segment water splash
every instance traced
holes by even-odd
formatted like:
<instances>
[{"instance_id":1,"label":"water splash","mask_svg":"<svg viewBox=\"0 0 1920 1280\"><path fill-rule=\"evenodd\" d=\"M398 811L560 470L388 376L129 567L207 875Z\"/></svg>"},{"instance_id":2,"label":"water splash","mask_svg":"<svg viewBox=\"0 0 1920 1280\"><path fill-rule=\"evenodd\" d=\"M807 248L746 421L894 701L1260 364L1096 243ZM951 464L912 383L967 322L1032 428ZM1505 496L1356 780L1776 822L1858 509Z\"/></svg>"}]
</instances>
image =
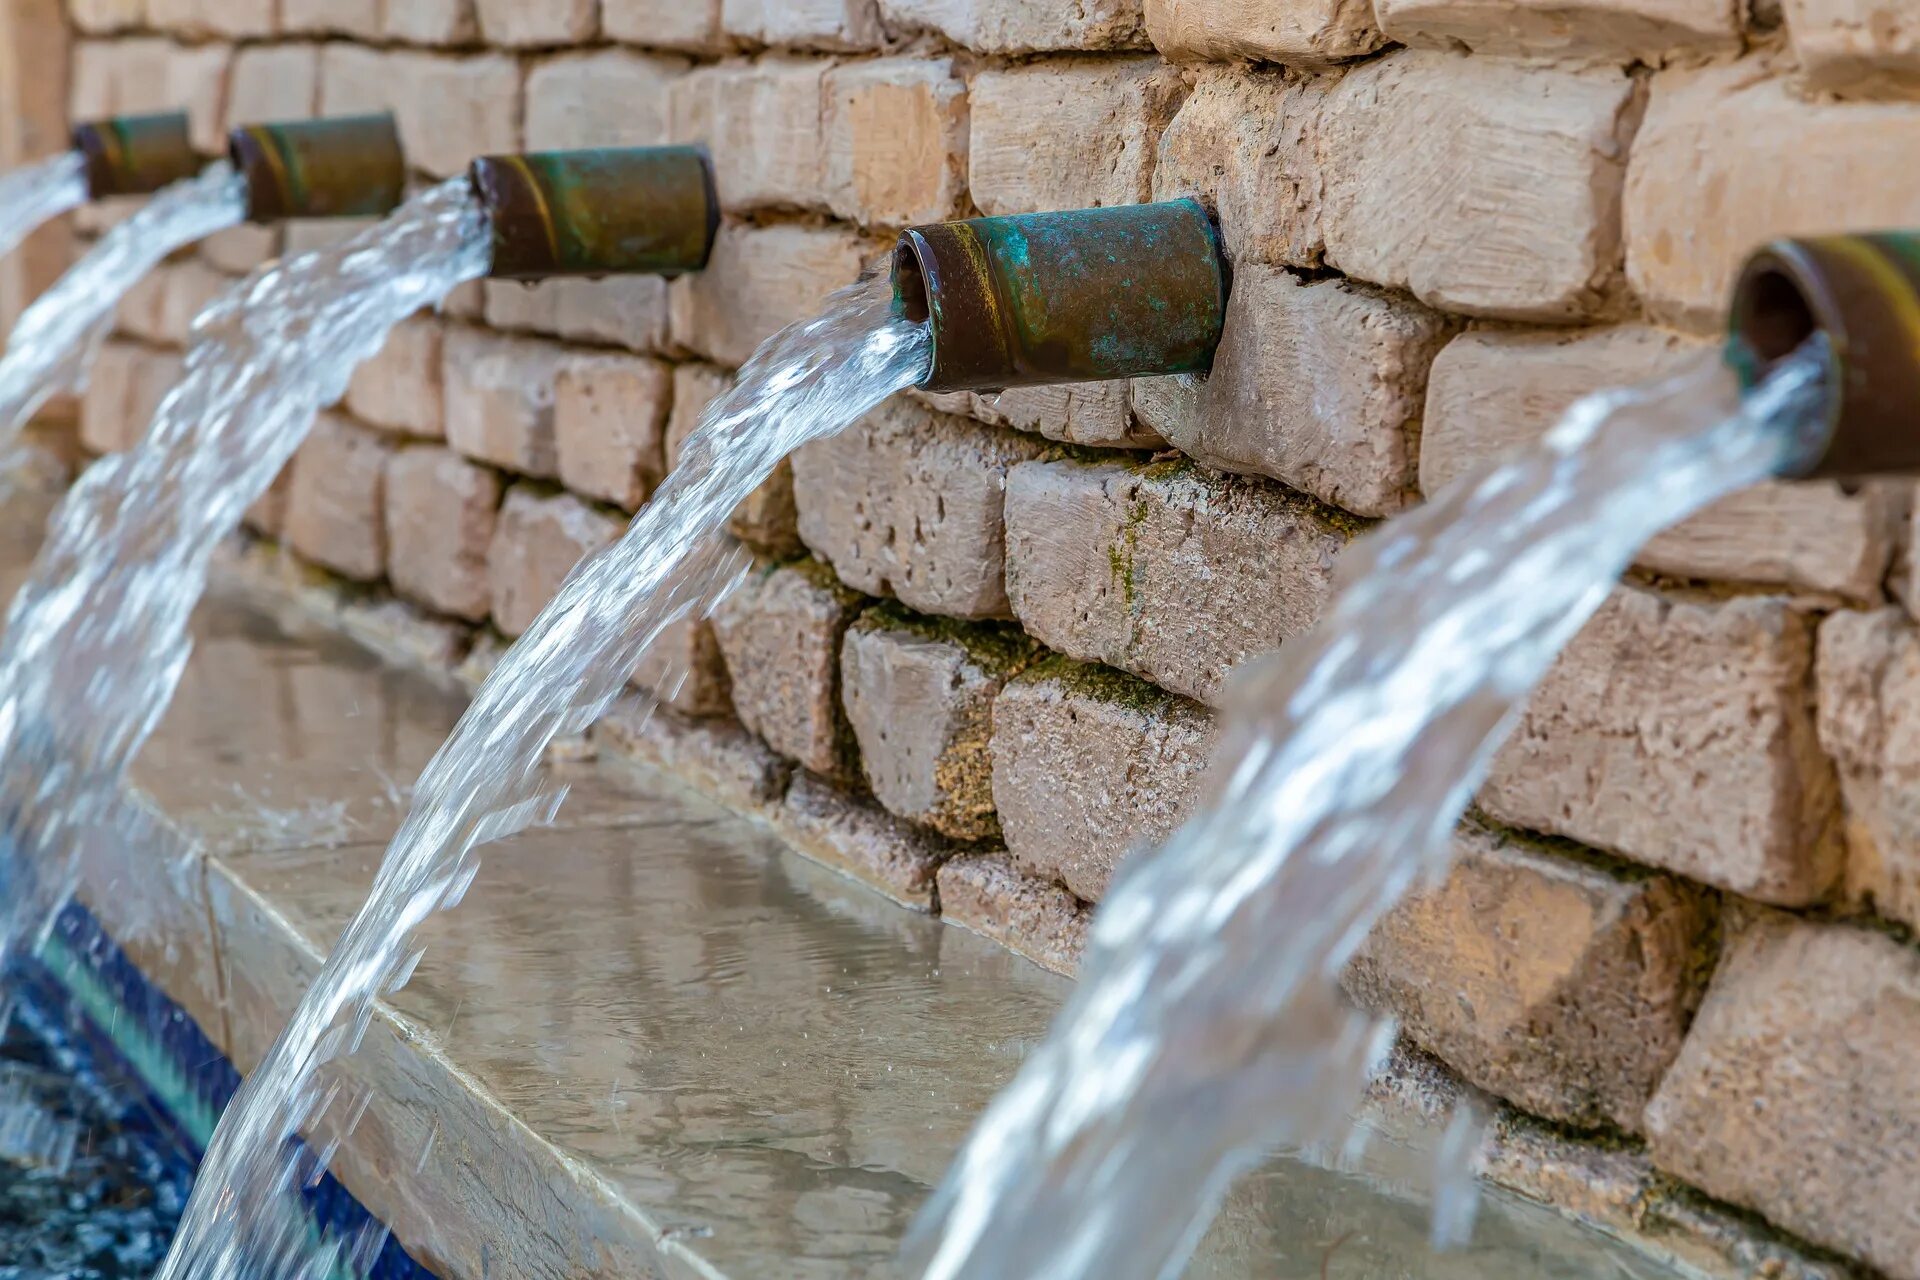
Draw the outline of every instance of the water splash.
<instances>
[{"instance_id":1,"label":"water splash","mask_svg":"<svg viewBox=\"0 0 1920 1280\"><path fill-rule=\"evenodd\" d=\"M1713 359L1669 382L1599 394L1576 405L1535 451L1447 489L1347 552L1342 589L1314 633L1240 672L1225 705L1233 709L1205 806L1157 851L1124 873L1096 918L1078 989L1047 1040L987 1111L918 1225L909 1253L928 1280L974 1277L1156 1277L1177 1275L1233 1177L1275 1146L1339 1145L1364 1077L1391 1030L1351 1008L1338 991L1338 975L1378 918L1419 880L1445 874L1453 830L1527 695L1649 537L1721 496L1786 470L1819 442L1824 402L1821 352L1804 349L1744 402Z\"/></svg>"},{"instance_id":2,"label":"water splash","mask_svg":"<svg viewBox=\"0 0 1920 1280\"><path fill-rule=\"evenodd\" d=\"M650 643L673 623L710 603L738 578L745 560L723 529L728 516L796 446L843 429L892 393L924 377L932 352L925 330L892 317L886 280L875 278L835 294L820 317L776 333L743 368L735 388L710 406L683 446L677 466L619 541L579 565L530 629L509 649L416 784L412 809L390 844L368 900L344 934L292 1019L224 1115L199 1175L189 1212L159 1280L289 1280L317 1276L278 1200L313 1171L288 1146L296 1131L344 1134L352 1125L329 1116L329 1109L350 1111L354 1101L319 1088L319 1069L356 1045L368 1026L375 997L403 986L419 958L410 935L427 916L457 903L478 871L475 847L551 817L563 796L540 790L539 769L548 743L583 731L606 710Z\"/></svg>"},{"instance_id":3,"label":"water splash","mask_svg":"<svg viewBox=\"0 0 1920 1280\"><path fill-rule=\"evenodd\" d=\"M224 161L209 166L200 176L169 186L108 232L44 294L22 313L0 358L0 458L6 454L21 427L53 395L82 389L100 346L112 326L115 309L128 290L174 251L242 221L246 208L246 182Z\"/></svg>"},{"instance_id":4,"label":"water splash","mask_svg":"<svg viewBox=\"0 0 1920 1280\"><path fill-rule=\"evenodd\" d=\"M78 152L68 152L37 163L22 166L0 176L0 258L6 257L41 224L84 203L88 195L85 157Z\"/></svg>"}]
</instances>

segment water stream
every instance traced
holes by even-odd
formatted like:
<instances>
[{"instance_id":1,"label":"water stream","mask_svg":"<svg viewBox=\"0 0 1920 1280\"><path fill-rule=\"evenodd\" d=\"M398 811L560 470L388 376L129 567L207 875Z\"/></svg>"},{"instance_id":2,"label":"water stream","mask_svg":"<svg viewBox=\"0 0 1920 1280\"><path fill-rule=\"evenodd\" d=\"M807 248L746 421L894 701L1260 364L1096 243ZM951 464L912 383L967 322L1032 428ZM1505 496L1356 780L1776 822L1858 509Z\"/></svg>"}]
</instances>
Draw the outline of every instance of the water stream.
<instances>
[{"instance_id":1,"label":"water stream","mask_svg":"<svg viewBox=\"0 0 1920 1280\"><path fill-rule=\"evenodd\" d=\"M918 1225L909 1254L928 1280L982 1277L1119 1280L1177 1275L1233 1178L1273 1150L1344 1144L1364 1074L1387 1044L1392 1028L1352 1009L1337 987L1340 972L1377 919L1415 884L1445 874L1453 830L1530 691L1650 536L1720 497L1786 470L1819 442L1824 394L1819 353L1803 349L1742 403L1729 373L1713 358L1670 382L1594 395L1573 408L1538 447L1485 474L1461 480L1347 552L1340 591L1314 633L1243 669L1224 704L1232 710L1204 805L1159 851L1136 859L1098 912L1076 992L1047 1039L987 1111Z\"/></svg>"},{"instance_id":2,"label":"water stream","mask_svg":"<svg viewBox=\"0 0 1920 1280\"><path fill-rule=\"evenodd\" d=\"M0 174L0 258L4 258L38 227L47 221L84 203L88 194L85 157L78 152L69 152Z\"/></svg>"}]
</instances>

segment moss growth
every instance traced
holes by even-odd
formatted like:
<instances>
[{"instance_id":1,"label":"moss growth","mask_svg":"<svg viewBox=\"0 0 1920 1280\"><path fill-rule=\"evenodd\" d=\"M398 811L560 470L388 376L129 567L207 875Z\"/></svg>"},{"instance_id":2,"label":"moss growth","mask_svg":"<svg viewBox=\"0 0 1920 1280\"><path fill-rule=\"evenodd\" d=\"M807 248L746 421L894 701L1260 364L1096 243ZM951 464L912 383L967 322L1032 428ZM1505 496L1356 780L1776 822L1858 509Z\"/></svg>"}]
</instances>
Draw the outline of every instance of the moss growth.
<instances>
[{"instance_id":1,"label":"moss growth","mask_svg":"<svg viewBox=\"0 0 1920 1280\"><path fill-rule=\"evenodd\" d=\"M1146 714L1160 714L1185 700L1142 679L1107 666L1082 662L1060 654L1049 653L1029 667L1019 677L1025 683L1056 682L1069 694L1103 701Z\"/></svg>"},{"instance_id":2,"label":"moss growth","mask_svg":"<svg viewBox=\"0 0 1920 1280\"><path fill-rule=\"evenodd\" d=\"M1026 634L1017 623L1004 621L966 621L917 613L895 601L882 601L866 609L853 626L860 631L892 630L906 632L926 640L955 644L966 653L970 661L992 675L1009 678L1025 670L1045 652L1042 646Z\"/></svg>"}]
</instances>

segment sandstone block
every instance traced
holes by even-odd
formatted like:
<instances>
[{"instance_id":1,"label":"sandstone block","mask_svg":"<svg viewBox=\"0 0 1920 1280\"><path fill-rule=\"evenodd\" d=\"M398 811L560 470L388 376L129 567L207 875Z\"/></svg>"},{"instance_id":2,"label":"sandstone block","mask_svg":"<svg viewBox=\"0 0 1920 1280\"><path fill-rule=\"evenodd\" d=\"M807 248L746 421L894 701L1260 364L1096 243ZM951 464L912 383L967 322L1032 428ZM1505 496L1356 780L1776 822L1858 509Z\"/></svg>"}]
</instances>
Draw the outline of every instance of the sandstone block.
<instances>
[{"instance_id":1,"label":"sandstone block","mask_svg":"<svg viewBox=\"0 0 1920 1280\"><path fill-rule=\"evenodd\" d=\"M376 581L386 574L385 483L394 445L390 439L339 414L326 413L318 418L294 459L284 525L284 539L300 556L357 581Z\"/></svg>"},{"instance_id":2,"label":"sandstone block","mask_svg":"<svg viewBox=\"0 0 1920 1280\"><path fill-rule=\"evenodd\" d=\"M1211 753L1216 726L1207 708L1110 669L1054 657L1009 681L994 704L991 745L994 800L1009 854L1022 871L1064 885L1083 902L1101 901L1120 863L1135 850L1159 846L1187 817L1197 800L1201 775Z\"/></svg>"},{"instance_id":3,"label":"sandstone block","mask_svg":"<svg viewBox=\"0 0 1920 1280\"><path fill-rule=\"evenodd\" d=\"M760 343L783 326L816 315L828 294L856 281L868 248L857 235L842 229L781 225L754 227L732 224L722 227L707 269L674 280L670 294L673 336L677 342L723 365L743 365Z\"/></svg>"},{"instance_id":4,"label":"sandstone block","mask_svg":"<svg viewBox=\"0 0 1920 1280\"><path fill-rule=\"evenodd\" d=\"M421 314L404 321L391 332L383 349L354 373L344 402L362 422L419 437L440 438L445 436L444 367L445 324L436 317Z\"/></svg>"},{"instance_id":5,"label":"sandstone block","mask_svg":"<svg viewBox=\"0 0 1920 1280\"><path fill-rule=\"evenodd\" d=\"M886 41L875 0L722 0L722 27L726 33L743 42L756 45L841 51L876 49Z\"/></svg>"},{"instance_id":6,"label":"sandstone block","mask_svg":"<svg viewBox=\"0 0 1920 1280\"><path fill-rule=\"evenodd\" d=\"M1020 465L1008 477L1006 499L1007 591L1015 612L1029 633L1063 654L1124 669L1182 695L1208 703L1218 695L1228 672L1245 657L1271 650L1312 627L1330 595L1333 561L1355 532L1352 522L1274 486L1173 463L1143 468L1119 462L1094 464L1063 461Z\"/></svg>"},{"instance_id":7,"label":"sandstone block","mask_svg":"<svg viewBox=\"0 0 1920 1280\"><path fill-rule=\"evenodd\" d=\"M81 32L92 35L111 34L136 29L144 25L146 20L146 0L69 0L66 10L75 27Z\"/></svg>"},{"instance_id":8,"label":"sandstone block","mask_svg":"<svg viewBox=\"0 0 1920 1280\"><path fill-rule=\"evenodd\" d=\"M180 45L164 39L145 37L110 41L80 41L74 45L70 92L71 117L77 120L115 115L184 110L188 114L191 139L196 149L206 154L225 152L225 107L233 49L225 44ZM243 17L249 5L241 4L234 11Z\"/></svg>"},{"instance_id":9,"label":"sandstone block","mask_svg":"<svg viewBox=\"0 0 1920 1280\"><path fill-rule=\"evenodd\" d=\"M892 595L913 609L960 618L1006 617L1010 612L1005 579L1004 501L1009 468L1042 452L1039 442L987 428L965 419L934 413L898 397L837 436L805 445L792 456L801 538L851 586L872 595Z\"/></svg>"},{"instance_id":10,"label":"sandstone block","mask_svg":"<svg viewBox=\"0 0 1920 1280\"><path fill-rule=\"evenodd\" d=\"M1679 1049L1707 976L1698 959L1713 918L1706 895L1667 875L1624 878L1588 861L1547 851L1542 845L1469 828L1456 837L1455 864L1442 885L1407 898L1376 926L1346 975L1346 986L1363 1006L1395 1016L1404 1032L1474 1083L1538 1115L1584 1127L1605 1123L1638 1132L1644 1107Z\"/></svg>"},{"instance_id":11,"label":"sandstone block","mask_svg":"<svg viewBox=\"0 0 1920 1280\"><path fill-rule=\"evenodd\" d=\"M610 354L573 356L562 362L556 384L553 415L560 481L585 496L606 500L629 511L639 508L666 473L663 441L672 388L671 368L659 360Z\"/></svg>"},{"instance_id":12,"label":"sandstone block","mask_svg":"<svg viewBox=\"0 0 1920 1280\"><path fill-rule=\"evenodd\" d=\"M806 550L798 535L798 518L791 461L783 458L772 475L738 506L729 521L729 532L771 558L785 561L802 555ZM677 465L681 442L694 430L709 403L733 384L730 376L710 366L692 363L674 366L672 405L666 428L666 458L669 471Z\"/></svg>"},{"instance_id":13,"label":"sandstone block","mask_svg":"<svg viewBox=\"0 0 1920 1280\"><path fill-rule=\"evenodd\" d=\"M447 439L456 449L474 458L534 477L553 478L559 473L554 427L555 383L569 353L558 345L525 339L501 337L456 326L446 332L443 347L443 375Z\"/></svg>"},{"instance_id":14,"label":"sandstone block","mask_svg":"<svg viewBox=\"0 0 1920 1280\"><path fill-rule=\"evenodd\" d=\"M609 38L650 47L697 53L721 52L729 41L721 28L721 0L601 0L603 30Z\"/></svg>"},{"instance_id":15,"label":"sandstone block","mask_svg":"<svg viewBox=\"0 0 1920 1280\"><path fill-rule=\"evenodd\" d=\"M836 215L868 225L894 226L943 220L959 215L965 199L968 134L967 91L950 58L897 57L853 63L830 71L824 79L824 186L827 203Z\"/></svg>"},{"instance_id":16,"label":"sandstone block","mask_svg":"<svg viewBox=\"0 0 1920 1280\"><path fill-rule=\"evenodd\" d=\"M1717 334L1738 266L1755 246L1779 236L1913 225L1920 216L1920 175L1902 161L1920 141L1920 109L1911 104L1808 102L1781 77L1769 78L1753 59L1723 66L1663 71L1655 77L1645 120L1635 140L1626 190L1627 268L1632 286L1654 317Z\"/></svg>"},{"instance_id":17,"label":"sandstone block","mask_svg":"<svg viewBox=\"0 0 1920 1280\"><path fill-rule=\"evenodd\" d=\"M970 98L969 188L982 213L995 215L1135 203L1150 199L1155 151L1186 90L1179 75L1154 59L1063 59L980 73L972 80Z\"/></svg>"},{"instance_id":18,"label":"sandstone block","mask_svg":"<svg viewBox=\"0 0 1920 1280\"><path fill-rule=\"evenodd\" d=\"M135 344L109 341L102 347L80 402L79 435L84 448L95 453L121 452L132 447L144 438L156 408L180 376L184 363L179 355L155 351Z\"/></svg>"},{"instance_id":19,"label":"sandstone block","mask_svg":"<svg viewBox=\"0 0 1920 1280\"><path fill-rule=\"evenodd\" d=\"M735 709L741 721L778 752L823 776L842 781L858 776L852 741L840 704L840 641L859 611L859 596L834 582L832 575L815 562L802 561L762 568L713 610L713 627L726 661Z\"/></svg>"},{"instance_id":20,"label":"sandstone block","mask_svg":"<svg viewBox=\"0 0 1920 1280\"><path fill-rule=\"evenodd\" d=\"M867 883L903 905L927 912L936 904L936 871L952 850L944 841L871 805L853 799L805 771L796 774L780 807L771 815L777 830L788 843L805 855Z\"/></svg>"},{"instance_id":21,"label":"sandstone block","mask_svg":"<svg viewBox=\"0 0 1920 1280\"><path fill-rule=\"evenodd\" d=\"M193 37L265 38L276 34L277 0L147 0L147 19L150 25L162 31Z\"/></svg>"},{"instance_id":22,"label":"sandstone block","mask_svg":"<svg viewBox=\"0 0 1920 1280\"><path fill-rule=\"evenodd\" d=\"M1632 325L1549 334L1481 330L1460 335L1442 351L1432 367L1421 437L1420 486L1430 495L1457 477L1487 468L1504 455L1537 441L1577 399L1598 390L1671 376L1707 357L1706 345L1657 328ZM1879 601L1905 503L1904 486L1894 483L1871 484L1852 496L1833 483L1764 484L1731 496L1648 543L1636 558L1640 565L1668 576L1775 584L1867 601Z\"/></svg>"},{"instance_id":23,"label":"sandstone block","mask_svg":"<svg viewBox=\"0 0 1920 1280\"><path fill-rule=\"evenodd\" d=\"M1594 315L1609 305L1617 291L1622 255L1621 204L1627 145L1640 109L1634 80L1613 68L1565 69L1426 51L1405 51L1367 62L1346 75L1329 95L1320 128L1325 183L1321 203L1327 262L1358 278L1410 291L1432 306L1469 314L1554 322Z\"/></svg>"},{"instance_id":24,"label":"sandstone block","mask_svg":"<svg viewBox=\"0 0 1920 1280\"><path fill-rule=\"evenodd\" d=\"M382 38L383 0L281 0L281 27L289 33L345 36L372 41Z\"/></svg>"},{"instance_id":25,"label":"sandstone block","mask_svg":"<svg viewBox=\"0 0 1920 1280\"><path fill-rule=\"evenodd\" d=\"M1376 24L1372 5L1345 0L1285 0L1280 4L1259 0L1145 0L1146 28L1156 48L1173 61L1266 61L1313 65L1370 54L1386 41Z\"/></svg>"},{"instance_id":26,"label":"sandstone block","mask_svg":"<svg viewBox=\"0 0 1920 1280\"><path fill-rule=\"evenodd\" d=\"M509 490L499 513L488 553L488 574L493 624L508 637L518 637L530 626L578 562L619 537L622 523L568 493L545 496L530 486L516 486Z\"/></svg>"},{"instance_id":27,"label":"sandstone block","mask_svg":"<svg viewBox=\"0 0 1920 1280\"><path fill-rule=\"evenodd\" d=\"M283 538L294 464L290 460L281 470L269 487L249 507L242 517L242 525L267 538L278 540Z\"/></svg>"},{"instance_id":28,"label":"sandstone block","mask_svg":"<svg viewBox=\"0 0 1920 1280\"><path fill-rule=\"evenodd\" d=\"M115 311L114 332L155 345L172 345L166 336L163 316L168 277L173 269L173 264L162 263L127 289Z\"/></svg>"},{"instance_id":29,"label":"sandstone block","mask_svg":"<svg viewBox=\"0 0 1920 1280\"><path fill-rule=\"evenodd\" d=\"M940 866L937 879L941 918L987 937L1054 972L1072 977L1085 949L1091 914L1060 885L1021 873L1000 853L967 853L951 858Z\"/></svg>"},{"instance_id":30,"label":"sandstone block","mask_svg":"<svg viewBox=\"0 0 1920 1280\"><path fill-rule=\"evenodd\" d=\"M201 257L217 270L229 276L241 276L251 272L278 255L281 235L280 228L247 224L218 232L202 241L199 247Z\"/></svg>"},{"instance_id":31,"label":"sandstone block","mask_svg":"<svg viewBox=\"0 0 1920 1280\"><path fill-rule=\"evenodd\" d=\"M667 141L669 130L668 86L685 70L685 61L616 50L561 56L542 61L527 77L525 143L528 150L555 150L623 146L652 146Z\"/></svg>"},{"instance_id":32,"label":"sandstone block","mask_svg":"<svg viewBox=\"0 0 1920 1280\"><path fill-rule=\"evenodd\" d=\"M474 622L485 621L492 607L488 560L504 486L498 474L441 446L404 448L389 462L386 481L385 525L388 545L387 572L396 593L436 611Z\"/></svg>"},{"instance_id":33,"label":"sandstone block","mask_svg":"<svg viewBox=\"0 0 1920 1280\"><path fill-rule=\"evenodd\" d=\"M1783 0L1786 23L1806 83L1811 89L1858 97L1912 97L1920 88L1920 20L1911 8L1894 0Z\"/></svg>"},{"instance_id":34,"label":"sandstone block","mask_svg":"<svg viewBox=\"0 0 1920 1280\"><path fill-rule=\"evenodd\" d=\"M1819 751L1808 690L1812 674L1814 618L1786 598L1746 596L1715 602L1671 597L1637 587L1620 587L1568 647L1535 693L1518 727L1497 756L1480 803L1502 822L1571 838L1766 902L1799 906L1820 900L1834 887L1840 867L1837 789L1831 765Z\"/></svg>"},{"instance_id":35,"label":"sandstone block","mask_svg":"<svg viewBox=\"0 0 1920 1280\"><path fill-rule=\"evenodd\" d=\"M630 681L634 686L650 691L666 706L683 715L697 717L731 715L733 708L730 683L723 655L709 619L688 616L668 626L645 651Z\"/></svg>"},{"instance_id":36,"label":"sandstone block","mask_svg":"<svg viewBox=\"0 0 1920 1280\"><path fill-rule=\"evenodd\" d=\"M1756 1211L1790 1231L1900 1277L1914 1277L1920 1249L1920 1223L1912 1212L1911 1190L1920 1174L1920 1100L1909 1085L1913 1046L1920 1037L1920 956L1888 936L1844 926L1808 923L1766 913L1734 934L1677 1061L1646 1112L1648 1136L1656 1165L1715 1196Z\"/></svg>"},{"instance_id":37,"label":"sandstone block","mask_svg":"<svg viewBox=\"0 0 1920 1280\"><path fill-rule=\"evenodd\" d=\"M406 0L402 3L387 2L383 6L382 28L386 39L419 45L452 45L465 44L477 38L479 26L474 0Z\"/></svg>"},{"instance_id":38,"label":"sandstone block","mask_svg":"<svg viewBox=\"0 0 1920 1280\"><path fill-rule=\"evenodd\" d=\"M462 56L413 51L374 51L350 45L329 45L322 55L321 115L335 115L390 110L395 114L409 163L435 177L444 178L462 172L475 156L520 150L522 87L519 63L505 54Z\"/></svg>"},{"instance_id":39,"label":"sandstone block","mask_svg":"<svg viewBox=\"0 0 1920 1280\"><path fill-rule=\"evenodd\" d=\"M164 286L159 315L159 341L182 348L190 345L194 323L205 310L233 287L233 281L223 273L204 262L189 258L170 264L163 275Z\"/></svg>"},{"instance_id":40,"label":"sandstone block","mask_svg":"<svg viewBox=\"0 0 1920 1280\"><path fill-rule=\"evenodd\" d=\"M723 208L736 213L771 207L824 208L823 80L831 64L824 60L768 56L753 62L729 62L696 70L674 82L669 91L671 133L675 141L706 144L710 149L718 195Z\"/></svg>"},{"instance_id":41,"label":"sandstone block","mask_svg":"<svg viewBox=\"0 0 1920 1280\"><path fill-rule=\"evenodd\" d=\"M320 71L320 46L309 44L284 44L245 47L234 54L226 113L228 129L245 124L304 119L312 115L318 103Z\"/></svg>"},{"instance_id":42,"label":"sandstone block","mask_svg":"<svg viewBox=\"0 0 1920 1280\"><path fill-rule=\"evenodd\" d=\"M486 43L497 46L518 47L571 44L589 40L595 35L598 23L598 0L475 0L481 37Z\"/></svg>"},{"instance_id":43,"label":"sandstone block","mask_svg":"<svg viewBox=\"0 0 1920 1280\"><path fill-rule=\"evenodd\" d=\"M1011 388L995 393L963 393L964 404L956 409L987 423L1087 447L1160 448L1166 443L1158 433L1133 415L1125 382L1111 381ZM934 397L925 401L937 409Z\"/></svg>"},{"instance_id":44,"label":"sandstone block","mask_svg":"<svg viewBox=\"0 0 1920 1280\"><path fill-rule=\"evenodd\" d=\"M1069 5L1016 0L880 0L879 8L887 24L893 28L937 32L958 45L983 53L1009 55L1049 51L1135 49L1147 47L1140 0L1085 0Z\"/></svg>"},{"instance_id":45,"label":"sandstone block","mask_svg":"<svg viewBox=\"0 0 1920 1280\"><path fill-rule=\"evenodd\" d=\"M1485 54L1573 59L1591 58L1658 63L1675 54L1699 55L1739 50L1741 35L1741 7L1723 0L1580 0L1572 4L1556 0L1376 0L1377 18L1387 38L1418 47L1467 48Z\"/></svg>"},{"instance_id":46,"label":"sandstone block","mask_svg":"<svg viewBox=\"0 0 1920 1280\"><path fill-rule=\"evenodd\" d=\"M695 719L655 706L652 697L630 695L621 699L592 729L595 743L645 762L684 780L730 807L749 812L764 811L781 800L794 767L732 720Z\"/></svg>"},{"instance_id":47,"label":"sandstone block","mask_svg":"<svg viewBox=\"0 0 1920 1280\"><path fill-rule=\"evenodd\" d=\"M660 351L668 345L669 295L667 280L653 276L613 276L600 279L566 278L533 283L482 281L486 322L495 328L548 334L577 341L620 346L637 351Z\"/></svg>"}]
</instances>

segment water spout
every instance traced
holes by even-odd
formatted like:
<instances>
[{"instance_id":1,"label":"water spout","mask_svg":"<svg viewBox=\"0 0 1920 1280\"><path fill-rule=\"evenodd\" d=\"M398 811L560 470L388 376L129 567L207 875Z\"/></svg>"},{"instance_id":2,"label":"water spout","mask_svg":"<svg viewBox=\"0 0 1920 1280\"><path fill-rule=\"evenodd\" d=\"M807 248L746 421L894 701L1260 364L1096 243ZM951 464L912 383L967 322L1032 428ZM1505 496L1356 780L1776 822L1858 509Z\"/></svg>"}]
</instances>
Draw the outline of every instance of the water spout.
<instances>
[{"instance_id":1,"label":"water spout","mask_svg":"<svg viewBox=\"0 0 1920 1280\"><path fill-rule=\"evenodd\" d=\"M72 132L73 149L84 158L88 200L95 201L115 197L149 195L199 173L204 162L192 146L188 116L176 113L118 117L77 125Z\"/></svg>"},{"instance_id":2,"label":"water spout","mask_svg":"<svg viewBox=\"0 0 1920 1280\"><path fill-rule=\"evenodd\" d=\"M479 158L469 174L493 229L493 279L533 280L561 276L601 276L611 274L681 274L705 267L719 224L719 208L711 166L703 150L694 146L570 151Z\"/></svg>"},{"instance_id":3,"label":"water spout","mask_svg":"<svg viewBox=\"0 0 1920 1280\"><path fill-rule=\"evenodd\" d=\"M288 219L382 217L394 211L404 199L407 167L396 123L389 114L282 123L249 125L235 129L229 136L230 163L245 179L248 192L247 220L258 224Z\"/></svg>"}]
</instances>

